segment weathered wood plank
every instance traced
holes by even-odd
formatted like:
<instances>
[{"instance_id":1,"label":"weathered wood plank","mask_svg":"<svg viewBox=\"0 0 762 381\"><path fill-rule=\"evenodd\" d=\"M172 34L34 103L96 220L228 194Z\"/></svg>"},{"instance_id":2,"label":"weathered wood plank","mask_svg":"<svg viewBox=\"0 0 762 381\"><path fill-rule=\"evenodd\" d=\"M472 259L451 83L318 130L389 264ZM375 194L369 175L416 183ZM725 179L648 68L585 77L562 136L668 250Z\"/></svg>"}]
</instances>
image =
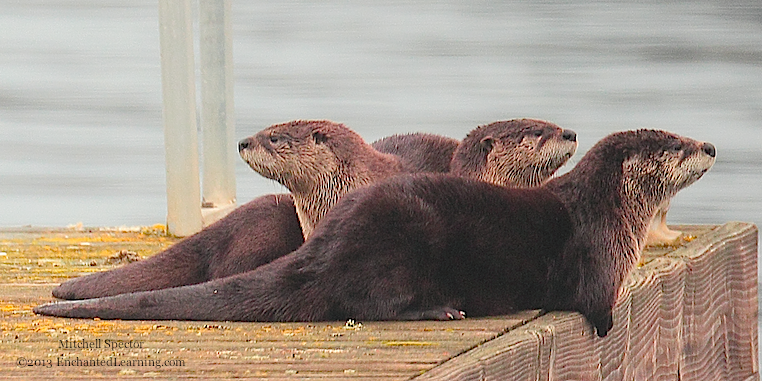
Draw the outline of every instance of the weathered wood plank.
<instances>
[{"instance_id":1,"label":"weathered wood plank","mask_svg":"<svg viewBox=\"0 0 762 381\"><path fill-rule=\"evenodd\" d=\"M408 379L497 335L536 316L538 311L529 311L508 317L469 319L459 322L366 322L359 326L348 326L343 322L315 323L263 323L144 321L103 321L60 319L35 316L29 311L33 305L48 300L53 285L22 285L6 284L0 286L0 314L3 318L0 328L0 371L4 375L22 378L44 378L62 374L69 378L88 378L121 376L126 377L157 373L162 377L239 378L297 378ZM109 358L134 359L182 360L186 362L185 367L66 367L55 365L50 368L12 366L19 357L52 360L96 359L105 360ZM86 349L66 350L60 348L59 340L98 340L141 340L143 348L126 350Z\"/></svg>"},{"instance_id":2,"label":"weathered wood plank","mask_svg":"<svg viewBox=\"0 0 762 381\"><path fill-rule=\"evenodd\" d=\"M679 248L656 248L646 252L646 264L633 272L618 300L614 313L615 326L606 338L597 338L583 317L577 313L551 312L428 371L417 380L443 380L456 379L479 380L736 380L759 379L757 352L757 229L753 224L731 223L719 227L679 227L698 238Z\"/></svg>"},{"instance_id":3,"label":"weathered wood plank","mask_svg":"<svg viewBox=\"0 0 762 381\"><path fill-rule=\"evenodd\" d=\"M176 240L150 231L144 232L0 229L0 373L4 379L192 378L203 379L309 379L402 380L417 376L421 379L506 380L647 380L703 380L707 379L758 380L757 337L757 230L752 224L732 223L718 227L682 225L679 229L698 237L683 246L652 248L643 253L646 264L635 271L619 298L615 311L615 326L605 339L597 338L581 314L554 312L539 317L536 310L510 316L449 322L362 322L362 327L347 325L343 322L311 323L267 323L75 320L40 317L30 313L33 305L51 300L50 291L60 281L76 275L109 268L103 259L125 248L146 256L162 249ZM183 360L186 366L18 367L15 362L20 356L31 360L118 359ZM143 340L142 349L61 349L59 340Z\"/></svg>"},{"instance_id":4,"label":"weathered wood plank","mask_svg":"<svg viewBox=\"0 0 762 381\"><path fill-rule=\"evenodd\" d=\"M758 373L757 344L757 230L753 225L738 223L729 223L699 238L688 247L681 248L668 255L672 258L684 260L688 268L685 284L685 321L683 325L684 348L680 374L687 379L745 379L749 373Z\"/></svg>"}]
</instances>

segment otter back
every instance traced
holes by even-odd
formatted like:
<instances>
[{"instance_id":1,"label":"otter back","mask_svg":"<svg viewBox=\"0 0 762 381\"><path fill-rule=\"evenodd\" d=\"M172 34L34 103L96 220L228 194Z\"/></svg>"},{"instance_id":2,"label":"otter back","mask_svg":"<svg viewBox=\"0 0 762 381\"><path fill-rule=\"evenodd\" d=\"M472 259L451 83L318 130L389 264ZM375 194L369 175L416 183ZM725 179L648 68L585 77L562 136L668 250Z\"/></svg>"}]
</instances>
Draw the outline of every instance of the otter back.
<instances>
[{"instance_id":1,"label":"otter back","mask_svg":"<svg viewBox=\"0 0 762 381\"><path fill-rule=\"evenodd\" d=\"M450 171L450 164L453 154L460 143L458 140L438 135L423 133L415 133L411 134L398 134L386 137L371 144L372 147L380 152L391 154L400 158L404 171L412 173L446 173Z\"/></svg>"}]
</instances>

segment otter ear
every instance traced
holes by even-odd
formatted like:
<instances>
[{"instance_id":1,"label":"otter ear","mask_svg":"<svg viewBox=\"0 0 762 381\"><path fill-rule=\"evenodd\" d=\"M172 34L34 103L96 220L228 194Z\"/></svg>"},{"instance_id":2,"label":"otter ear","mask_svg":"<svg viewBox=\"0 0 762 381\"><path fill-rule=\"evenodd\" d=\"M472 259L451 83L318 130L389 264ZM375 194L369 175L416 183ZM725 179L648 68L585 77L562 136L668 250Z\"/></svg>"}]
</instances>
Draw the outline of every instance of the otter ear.
<instances>
[{"instance_id":1,"label":"otter ear","mask_svg":"<svg viewBox=\"0 0 762 381\"><path fill-rule=\"evenodd\" d=\"M314 131L312 135L313 138L317 144L321 144L325 143L328 139L326 135L318 131Z\"/></svg>"},{"instance_id":2,"label":"otter ear","mask_svg":"<svg viewBox=\"0 0 762 381\"><path fill-rule=\"evenodd\" d=\"M492 136L488 136L483 138L480 142L481 148L485 151L491 151L493 147L494 142L494 138Z\"/></svg>"}]
</instances>

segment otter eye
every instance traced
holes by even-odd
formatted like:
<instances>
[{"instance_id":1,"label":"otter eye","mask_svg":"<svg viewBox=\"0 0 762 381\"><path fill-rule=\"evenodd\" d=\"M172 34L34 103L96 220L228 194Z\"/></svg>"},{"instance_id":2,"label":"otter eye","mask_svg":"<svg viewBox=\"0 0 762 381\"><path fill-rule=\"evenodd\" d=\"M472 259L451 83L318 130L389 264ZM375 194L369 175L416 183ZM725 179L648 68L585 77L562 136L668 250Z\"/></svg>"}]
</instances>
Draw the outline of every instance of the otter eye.
<instances>
[{"instance_id":1,"label":"otter eye","mask_svg":"<svg viewBox=\"0 0 762 381\"><path fill-rule=\"evenodd\" d=\"M480 142L481 146L484 151L488 151L492 150L494 143L494 138L490 136L488 136L483 138Z\"/></svg>"},{"instance_id":2,"label":"otter eye","mask_svg":"<svg viewBox=\"0 0 762 381\"><path fill-rule=\"evenodd\" d=\"M328 141L328 137L324 134L316 131L312 134L313 138L317 144L323 144L327 142Z\"/></svg>"},{"instance_id":3,"label":"otter eye","mask_svg":"<svg viewBox=\"0 0 762 381\"><path fill-rule=\"evenodd\" d=\"M672 153L676 153L682 151L683 149L682 145L680 144L675 144L668 148L668 152Z\"/></svg>"}]
</instances>

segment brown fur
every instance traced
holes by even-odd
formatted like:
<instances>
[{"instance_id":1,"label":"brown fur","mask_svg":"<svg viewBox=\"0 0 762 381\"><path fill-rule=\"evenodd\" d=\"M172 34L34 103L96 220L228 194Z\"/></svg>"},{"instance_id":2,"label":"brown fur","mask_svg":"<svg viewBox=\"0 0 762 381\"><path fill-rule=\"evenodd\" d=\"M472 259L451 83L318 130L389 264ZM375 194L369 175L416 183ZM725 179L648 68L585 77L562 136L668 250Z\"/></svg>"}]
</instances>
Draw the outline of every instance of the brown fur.
<instances>
[{"instance_id":1,"label":"brown fur","mask_svg":"<svg viewBox=\"0 0 762 381\"><path fill-rule=\"evenodd\" d=\"M604 334L612 327L611 312L621 285L640 258L650 221L660 204L701 177L714 163L714 146L662 131L640 130L612 134L596 144L570 172L559 178L549 181L545 188L558 195L569 210L575 230L560 259L551 270L551 278L559 280L551 285L545 308L582 311L598 330L599 335Z\"/></svg>"},{"instance_id":2,"label":"brown fur","mask_svg":"<svg viewBox=\"0 0 762 381\"><path fill-rule=\"evenodd\" d=\"M372 143L371 146L380 152L391 154L399 157L405 172L412 173L428 172L437 173L445 173L450 172L450 164L453 154L460 144L458 140L438 135L423 133L414 133L410 134L397 134L384 138Z\"/></svg>"},{"instance_id":3,"label":"brown fur","mask_svg":"<svg viewBox=\"0 0 762 381\"><path fill-rule=\"evenodd\" d=\"M541 185L564 163L573 155L577 147L576 134L570 130L563 130L553 123L534 119L515 119L513 120L496 122L479 127L470 133L456 151L453 158L453 173L460 176L474 178L498 185L518 187L532 187Z\"/></svg>"},{"instance_id":4,"label":"brown fur","mask_svg":"<svg viewBox=\"0 0 762 381\"><path fill-rule=\"evenodd\" d=\"M580 311L603 337L613 327L612 310L621 285L638 260L649 222L659 204L701 177L714 163L714 146L662 131L642 130L612 134L595 145L570 172L536 189L513 189L451 176L398 176L348 194L329 213L307 242L296 251L253 271L197 285L83 301L46 304L33 310L44 315L114 319L180 319L203 320L281 321L428 319L463 319L463 309L471 316L503 314L522 309L567 310Z\"/></svg>"},{"instance_id":5,"label":"brown fur","mask_svg":"<svg viewBox=\"0 0 762 381\"><path fill-rule=\"evenodd\" d=\"M357 188L402 172L402 165L398 157L378 152L365 142L360 136L343 125L327 121L294 121L272 126L247 139L249 145L240 151L243 158L255 171L286 186L292 193L304 236L308 237L314 229L318 222L338 200L343 195Z\"/></svg>"},{"instance_id":6,"label":"brown fur","mask_svg":"<svg viewBox=\"0 0 762 381\"><path fill-rule=\"evenodd\" d=\"M670 204L670 200L667 200L660 205L650 223L646 239L646 246L660 246L674 244L683 232L672 230L667 226L666 219Z\"/></svg>"},{"instance_id":7,"label":"brown fur","mask_svg":"<svg viewBox=\"0 0 762 381\"><path fill-rule=\"evenodd\" d=\"M297 249L304 242L292 198L286 194L260 196L237 208L228 215L197 233L181 240L160 253L141 261L112 269L67 280L53 290L54 297L65 299L82 299L100 297L132 292L162 289L200 283L213 279L222 278L253 269Z\"/></svg>"},{"instance_id":8,"label":"brown fur","mask_svg":"<svg viewBox=\"0 0 762 381\"><path fill-rule=\"evenodd\" d=\"M357 135L343 125L327 121L295 121L270 127L243 141L241 155L255 171L284 185L292 192L304 235L308 237L325 214L345 193L396 174L423 168L430 169L438 164L425 165L421 163L434 163L429 151L448 152L449 142L426 134L396 136L377 142L379 146L404 156L393 156L377 152ZM519 119L488 124L473 130L455 150L450 166L455 175L474 178L499 185L527 187L540 185L573 155L577 146L575 133L544 121L532 119Z\"/></svg>"},{"instance_id":9,"label":"brown fur","mask_svg":"<svg viewBox=\"0 0 762 381\"><path fill-rule=\"evenodd\" d=\"M54 296L65 299L81 299L114 295L122 293L153 290L199 283L251 270L296 249L303 241L303 235L294 205L296 200L289 195L268 195L256 199L242 206L220 221L147 260L126 266L66 281L53 291ZM307 215L312 212L318 217L327 212L339 197L356 187L400 171L434 172L449 164L454 150L452 139L425 134L396 135L379 143L381 149L388 149L397 155L391 156L374 152L352 131L341 125L324 121L297 121L273 126L256 135L241 142L242 157L261 155L252 162L255 169L295 189L311 189L304 184L322 184L301 198L302 202L321 210L301 213ZM264 154L250 151L257 139L265 139L265 145L274 152ZM312 182L309 177L326 178L339 173L338 180ZM549 130L549 136L559 141L562 129ZM513 123L505 123L502 129L507 130L515 127ZM567 147L570 156L577 143ZM267 143L273 136L279 144ZM563 150L557 154L562 158L568 153ZM310 198L319 198L318 202L310 202ZM533 151L526 151L526 155L534 155ZM332 186L348 180L342 186ZM486 160L478 156L473 160ZM259 162L267 164L259 167Z\"/></svg>"}]
</instances>

